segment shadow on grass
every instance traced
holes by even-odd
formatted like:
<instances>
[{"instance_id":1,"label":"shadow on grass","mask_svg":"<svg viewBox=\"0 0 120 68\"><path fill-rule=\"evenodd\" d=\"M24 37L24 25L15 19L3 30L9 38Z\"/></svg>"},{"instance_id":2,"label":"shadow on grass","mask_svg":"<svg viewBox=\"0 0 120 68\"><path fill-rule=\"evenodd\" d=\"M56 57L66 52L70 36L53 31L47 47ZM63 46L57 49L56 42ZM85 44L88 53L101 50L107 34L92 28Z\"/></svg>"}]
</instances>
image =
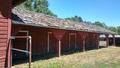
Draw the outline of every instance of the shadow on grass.
<instances>
[{"instance_id":1,"label":"shadow on grass","mask_svg":"<svg viewBox=\"0 0 120 68\"><path fill-rule=\"evenodd\" d=\"M45 60L50 59L54 57L56 57L56 53L45 53L47 54L37 55L32 56L32 62L38 61L41 60ZM21 64L24 63L28 63L28 61L29 57L22 57L24 58L13 59L13 65ZM80 52L84 52L83 51L82 49L68 49L70 50L66 50L62 52L62 55L68 55ZM86 47L86 49L84 50L88 51L92 50L97 49L96 47L92 48ZM105 46L100 46L100 48L105 48ZM118 47L120 47L119 45Z\"/></svg>"}]
</instances>

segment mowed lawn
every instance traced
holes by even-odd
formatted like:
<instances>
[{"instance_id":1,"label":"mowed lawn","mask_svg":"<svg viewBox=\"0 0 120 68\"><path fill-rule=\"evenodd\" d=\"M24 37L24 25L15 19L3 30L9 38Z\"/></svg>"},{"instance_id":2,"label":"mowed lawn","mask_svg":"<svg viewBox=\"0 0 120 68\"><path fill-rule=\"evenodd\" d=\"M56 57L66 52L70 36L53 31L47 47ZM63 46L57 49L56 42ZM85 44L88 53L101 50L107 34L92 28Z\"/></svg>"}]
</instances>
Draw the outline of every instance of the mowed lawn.
<instances>
[{"instance_id":1,"label":"mowed lawn","mask_svg":"<svg viewBox=\"0 0 120 68\"><path fill-rule=\"evenodd\" d=\"M60 58L56 57L50 59L44 60L40 60L33 62L32 63L32 68L120 68L120 47L117 47L111 46L107 48L103 48L96 50L92 50L84 52L77 52L72 54L66 55L62 55ZM28 64L20 64L18 65L14 65L13 68L28 68Z\"/></svg>"}]
</instances>

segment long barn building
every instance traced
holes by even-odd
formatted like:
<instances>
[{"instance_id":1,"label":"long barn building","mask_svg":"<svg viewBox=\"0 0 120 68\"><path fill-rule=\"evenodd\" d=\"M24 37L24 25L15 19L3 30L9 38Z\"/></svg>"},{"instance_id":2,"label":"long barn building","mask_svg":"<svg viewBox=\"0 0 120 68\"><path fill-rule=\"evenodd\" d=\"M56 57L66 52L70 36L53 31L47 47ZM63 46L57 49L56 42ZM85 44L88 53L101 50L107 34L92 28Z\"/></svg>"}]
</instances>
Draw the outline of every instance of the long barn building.
<instances>
[{"instance_id":1,"label":"long barn building","mask_svg":"<svg viewBox=\"0 0 120 68\"><path fill-rule=\"evenodd\" d=\"M107 45L108 47L109 45L108 37L110 34L112 35L114 40L115 40L114 37L115 33L111 31L101 27L95 25L79 22L75 22L58 18L44 14L40 13L38 13L26 10L19 7L13 7L24 1L25 0L12 0L14 1L8 0L1 0L0 3L0 68L10 68L11 66L11 56L12 54L13 58L23 58L25 54L10 50L13 48L15 48L25 50L29 49L29 47L25 45L29 44L27 40L23 38L13 39L14 38L20 36L31 36L32 40L32 55L39 55L51 53L55 53L59 58L61 54L61 53L72 50L76 49L81 51L85 51L85 50L93 47L98 48L99 48L99 36L104 34L106 36L107 40L106 39ZM12 38L13 40L10 39ZM115 41L114 42L115 45ZM11 44L12 42L12 46Z\"/></svg>"}]
</instances>

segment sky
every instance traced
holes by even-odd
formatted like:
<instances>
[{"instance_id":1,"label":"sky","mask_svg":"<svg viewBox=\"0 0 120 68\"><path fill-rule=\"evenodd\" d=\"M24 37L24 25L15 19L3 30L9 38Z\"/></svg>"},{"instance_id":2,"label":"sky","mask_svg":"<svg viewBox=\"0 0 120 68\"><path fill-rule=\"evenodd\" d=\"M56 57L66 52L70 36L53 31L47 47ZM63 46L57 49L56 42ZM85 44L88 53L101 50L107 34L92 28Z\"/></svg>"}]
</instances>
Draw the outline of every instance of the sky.
<instances>
[{"instance_id":1,"label":"sky","mask_svg":"<svg viewBox=\"0 0 120 68\"><path fill-rule=\"evenodd\" d=\"M60 18L64 18L71 17L76 15L82 17L83 20L85 21L89 21L93 22L97 21L104 22L106 25L111 26L120 26L120 0L48 0L49 4L49 9Z\"/></svg>"}]
</instances>

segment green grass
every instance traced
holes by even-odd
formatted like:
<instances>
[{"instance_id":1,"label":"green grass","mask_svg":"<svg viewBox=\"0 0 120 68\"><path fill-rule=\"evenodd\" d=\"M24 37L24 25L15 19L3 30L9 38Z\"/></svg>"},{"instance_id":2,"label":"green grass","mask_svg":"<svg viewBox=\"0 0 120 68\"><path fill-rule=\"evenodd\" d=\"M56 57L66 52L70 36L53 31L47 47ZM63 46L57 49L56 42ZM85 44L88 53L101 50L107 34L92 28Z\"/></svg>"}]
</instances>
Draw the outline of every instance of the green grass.
<instances>
[{"instance_id":1,"label":"green grass","mask_svg":"<svg viewBox=\"0 0 120 68\"><path fill-rule=\"evenodd\" d=\"M110 47L108 48L104 48L96 50L92 50L84 52L79 52L68 55L64 55L60 57L61 58L56 57L46 60L39 60L32 63L32 68L120 68L120 47ZM24 63L26 64L21 64L13 66L15 68L28 68L28 64Z\"/></svg>"}]
</instances>

